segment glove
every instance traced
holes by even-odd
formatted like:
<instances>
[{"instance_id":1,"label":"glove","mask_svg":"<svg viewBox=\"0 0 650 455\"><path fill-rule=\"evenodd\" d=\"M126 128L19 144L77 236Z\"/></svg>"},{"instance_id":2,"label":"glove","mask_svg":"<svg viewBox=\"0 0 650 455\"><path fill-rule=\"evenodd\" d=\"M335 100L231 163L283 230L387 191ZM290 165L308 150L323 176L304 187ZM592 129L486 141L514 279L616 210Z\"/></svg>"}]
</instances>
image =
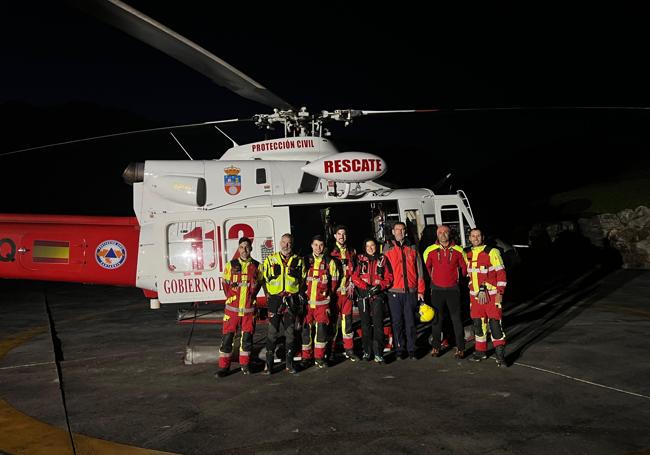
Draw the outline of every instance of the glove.
<instances>
[{"instance_id":1,"label":"glove","mask_svg":"<svg viewBox=\"0 0 650 455\"><path fill-rule=\"evenodd\" d=\"M370 296L374 296L380 293L381 291L381 287L377 285L373 286L368 289L368 293Z\"/></svg>"},{"instance_id":2,"label":"glove","mask_svg":"<svg viewBox=\"0 0 650 455\"><path fill-rule=\"evenodd\" d=\"M486 288L482 286L479 291L478 296L477 294L477 299L480 304L487 304L489 301L489 296Z\"/></svg>"},{"instance_id":3,"label":"glove","mask_svg":"<svg viewBox=\"0 0 650 455\"><path fill-rule=\"evenodd\" d=\"M301 276L300 269L295 267L290 267L288 271L288 275L294 278L298 278Z\"/></svg>"},{"instance_id":4,"label":"glove","mask_svg":"<svg viewBox=\"0 0 650 455\"><path fill-rule=\"evenodd\" d=\"M279 277L281 273L281 266L278 264L274 264L273 267L271 275L272 280L273 279L275 279Z\"/></svg>"}]
</instances>

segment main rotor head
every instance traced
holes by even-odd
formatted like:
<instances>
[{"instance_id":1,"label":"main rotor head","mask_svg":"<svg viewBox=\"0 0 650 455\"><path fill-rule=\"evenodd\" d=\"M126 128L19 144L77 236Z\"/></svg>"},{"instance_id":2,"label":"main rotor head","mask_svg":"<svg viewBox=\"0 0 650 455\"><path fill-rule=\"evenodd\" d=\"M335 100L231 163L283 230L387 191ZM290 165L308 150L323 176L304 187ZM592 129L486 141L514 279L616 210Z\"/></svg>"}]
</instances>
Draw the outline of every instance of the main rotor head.
<instances>
[{"instance_id":1,"label":"main rotor head","mask_svg":"<svg viewBox=\"0 0 650 455\"><path fill-rule=\"evenodd\" d=\"M299 110L287 109L286 110L274 109L272 114L257 114L253 116L253 120L256 126L267 129L274 129L274 124L283 124L286 135L307 136L330 136L329 131L323 127L324 123L331 121L343 122L345 127L352 123L354 118L366 115L377 114L405 113L422 112L432 112L437 110L416 110L412 109L404 110L369 110L347 109L338 109L331 111L323 110L316 114L310 114L306 107L301 107Z\"/></svg>"}]
</instances>

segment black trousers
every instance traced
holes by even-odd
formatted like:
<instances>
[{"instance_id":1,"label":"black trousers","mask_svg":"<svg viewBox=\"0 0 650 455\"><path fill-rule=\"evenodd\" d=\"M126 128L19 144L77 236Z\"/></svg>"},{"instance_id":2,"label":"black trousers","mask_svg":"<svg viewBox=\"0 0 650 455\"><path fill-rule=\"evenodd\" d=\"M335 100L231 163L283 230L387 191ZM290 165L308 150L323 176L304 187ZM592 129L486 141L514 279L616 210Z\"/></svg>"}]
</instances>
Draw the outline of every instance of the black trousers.
<instances>
[{"instance_id":1,"label":"black trousers","mask_svg":"<svg viewBox=\"0 0 650 455\"><path fill-rule=\"evenodd\" d=\"M457 286L449 289L437 288L433 288L431 292L432 297L431 302L436 314L432 322L432 347L440 349L440 342L445 306L450 316L454 330L457 348L460 350L465 350L464 330L462 320L460 304L460 292Z\"/></svg>"},{"instance_id":2,"label":"black trousers","mask_svg":"<svg viewBox=\"0 0 650 455\"><path fill-rule=\"evenodd\" d=\"M382 356L385 344L384 331L384 324L386 297L383 293L379 295L363 299L359 298L357 302L361 319L362 333L362 340L363 350L365 354Z\"/></svg>"},{"instance_id":3,"label":"black trousers","mask_svg":"<svg viewBox=\"0 0 650 455\"><path fill-rule=\"evenodd\" d=\"M269 314L274 314L269 318L269 322L266 347L267 353L271 353L275 351L277 339L280 335L280 324L284 326L285 343L287 352L292 353L296 352L295 340L297 340L296 333L301 331L301 317L294 314L289 308L283 307L282 297L274 296L269 296L268 303ZM279 310L283 313L278 313Z\"/></svg>"}]
</instances>

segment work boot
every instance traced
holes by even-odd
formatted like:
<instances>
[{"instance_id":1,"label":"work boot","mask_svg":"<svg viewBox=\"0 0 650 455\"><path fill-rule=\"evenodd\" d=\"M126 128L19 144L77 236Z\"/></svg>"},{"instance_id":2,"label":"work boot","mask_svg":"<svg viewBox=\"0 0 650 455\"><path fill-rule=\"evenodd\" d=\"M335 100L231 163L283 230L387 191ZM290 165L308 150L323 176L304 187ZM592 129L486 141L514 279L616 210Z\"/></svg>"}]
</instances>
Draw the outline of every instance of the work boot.
<instances>
[{"instance_id":1,"label":"work boot","mask_svg":"<svg viewBox=\"0 0 650 455\"><path fill-rule=\"evenodd\" d=\"M325 360L321 359L316 359L315 362L318 367L319 368L323 369L327 367L327 364Z\"/></svg>"},{"instance_id":2,"label":"work boot","mask_svg":"<svg viewBox=\"0 0 650 455\"><path fill-rule=\"evenodd\" d=\"M227 368L220 368L215 375L215 377L222 378L226 377L227 376L229 372L229 368L225 367Z\"/></svg>"},{"instance_id":3,"label":"work boot","mask_svg":"<svg viewBox=\"0 0 650 455\"><path fill-rule=\"evenodd\" d=\"M353 350L349 349L350 350L346 350L344 354L345 358L350 360L353 362L355 362L359 360L359 357L355 354Z\"/></svg>"},{"instance_id":4,"label":"work boot","mask_svg":"<svg viewBox=\"0 0 650 455\"><path fill-rule=\"evenodd\" d=\"M471 356L469 360L475 362L479 362L488 358L485 352L483 351L474 351L473 355Z\"/></svg>"},{"instance_id":5,"label":"work boot","mask_svg":"<svg viewBox=\"0 0 650 455\"><path fill-rule=\"evenodd\" d=\"M298 372L297 371L294 365L293 354L293 352L289 351L288 351L286 355L286 370L291 374L295 374Z\"/></svg>"},{"instance_id":6,"label":"work boot","mask_svg":"<svg viewBox=\"0 0 650 455\"><path fill-rule=\"evenodd\" d=\"M431 356L434 357L439 357L440 353L440 349L433 347L431 351Z\"/></svg>"},{"instance_id":7,"label":"work boot","mask_svg":"<svg viewBox=\"0 0 650 455\"><path fill-rule=\"evenodd\" d=\"M455 349L454 357L459 360L463 359L465 356L465 351L460 349L456 348Z\"/></svg>"},{"instance_id":8,"label":"work boot","mask_svg":"<svg viewBox=\"0 0 650 455\"><path fill-rule=\"evenodd\" d=\"M382 355L375 355L374 358L374 362L378 363L379 364L384 364L385 362L385 361Z\"/></svg>"},{"instance_id":9,"label":"work boot","mask_svg":"<svg viewBox=\"0 0 650 455\"><path fill-rule=\"evenodd\" d=\"M266 355L266 360L265 365L266 363L265 369L263 374L266 375L271 375L273 371L274 360L274 356L273 352L267 352Z\"/></svg>"},{"instance_id":10,"label":"work boot","mask_svg":"<svg viewBox=\"0 0 650 455\"><path fill-rule=\"evenodd\" d=\"M500 345L495 347L495 359L498 367L504 366L507 366L505 356L505 347L504 345Z\"/></svg>"},{"instance_id":11,"label":"work boot","mask_svg":"<svg viewBox=\"0 0 650 455\"><path fill-rule=\"evenodd\" d=\"M241 365L241 372L245 375L249 375L251 372L249 366L250 365Z\"/></svg>"},{"instance_id":12,"label":"work boot","mask_svg":"<svg viewBox=\"0 0 650 455\"><path fill-rule=\"evenodd\" d=\"M366 352L363 355L362 360L367 361L371 361L373 360L371 354Z\"/></svg>"}]
</instances>

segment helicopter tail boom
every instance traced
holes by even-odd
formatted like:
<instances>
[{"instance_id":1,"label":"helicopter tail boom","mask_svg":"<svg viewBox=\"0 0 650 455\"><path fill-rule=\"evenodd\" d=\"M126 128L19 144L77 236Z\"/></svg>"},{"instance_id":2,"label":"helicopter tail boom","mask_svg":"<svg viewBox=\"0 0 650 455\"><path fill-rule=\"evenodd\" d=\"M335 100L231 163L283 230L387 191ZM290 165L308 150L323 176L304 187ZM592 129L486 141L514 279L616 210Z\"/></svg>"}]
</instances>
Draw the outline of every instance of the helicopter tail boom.
<instances>
[{"instance_id":1,"label":"helicopter tail boom","mask_svg":"<svg viewBox=\"0 0 650 455\"><path fill-rule=\"evenodd\" d=\"M75 282L124 286L135 286L138 255L140 227L135 217L106 217L88 216L0 214L0 278Z\"/></svg>"}]
</instances>

